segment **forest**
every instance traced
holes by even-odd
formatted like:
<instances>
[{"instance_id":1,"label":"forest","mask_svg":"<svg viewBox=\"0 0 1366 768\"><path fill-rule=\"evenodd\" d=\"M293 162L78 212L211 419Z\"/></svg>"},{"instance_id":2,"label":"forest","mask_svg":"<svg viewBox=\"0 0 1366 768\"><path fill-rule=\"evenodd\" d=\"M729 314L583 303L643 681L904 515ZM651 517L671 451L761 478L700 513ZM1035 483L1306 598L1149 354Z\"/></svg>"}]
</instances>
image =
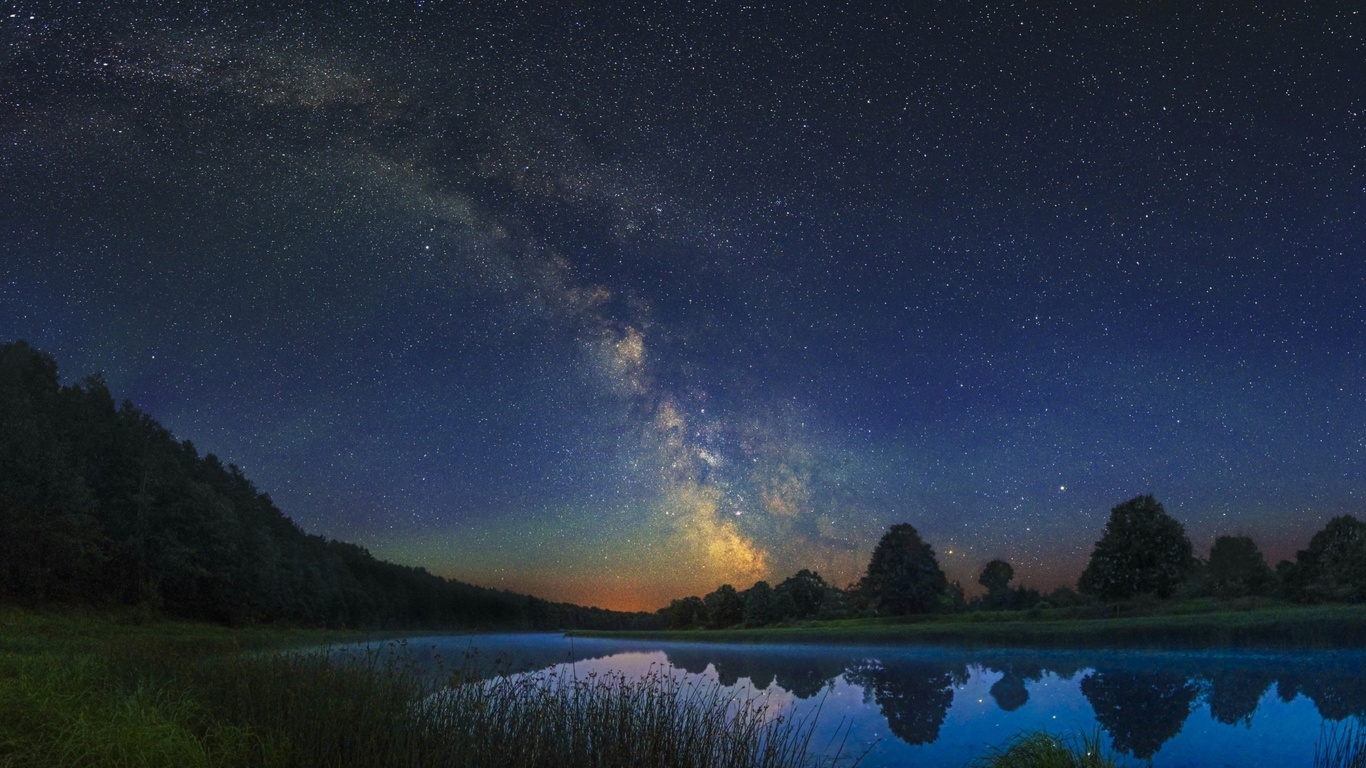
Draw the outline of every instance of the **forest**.
<instances>
[{"instance_id":1,"label":"forest","mask_svg":"<svg viewBox=\"0 0 1366 768\"><path fill-rule=\"evenodd\" d=\"M875 547L864 577L842 589L828 583L816 572L804 569L774 586L762 580L743 592L726 583L707 595L676 600L662 612L669 629L721 629L783 625L843 618L1014 610L1038 616L1048 608L1078 609L1084 617L1112 615L1105 606L1136 601L1151 603L1208 598L1216 601L1279 600L1308 604L1366 602L1366 523L1348 514L1332 518L1292 560L1283 560L1272 569L1251 537L1240 535L1217 536L1206 558L1197 556L1183 526L1149 494L1116 505L1075 587L1061 586L1046 594L1025 586L1010 587L1015 568L998 558L982 567L977 582L986 591L968 600L960 583L948 581L932 548L909 523L893 524Z\"/></svg>"},{"instance_id":2,"label":"forest","mask_svg":"<svg viewBox=\"0 0 1366 768\"><path fill-rule=\"evenodd\" d=\"M171 432L127 401L117 406L102 378L93 375L71 386L61 386L55 360L22 341L0 346L0 600L31 606L75 603L140 606L172 616L235 624L286 621L311 625L359 628L645 629L663 625L659 615L618 612L559 603L445 579L424 570L379 560L360 546L305 533L233 464L225 464L212 453L201 456L189 440L177 441Z\"/></svg>"}]
</instances>

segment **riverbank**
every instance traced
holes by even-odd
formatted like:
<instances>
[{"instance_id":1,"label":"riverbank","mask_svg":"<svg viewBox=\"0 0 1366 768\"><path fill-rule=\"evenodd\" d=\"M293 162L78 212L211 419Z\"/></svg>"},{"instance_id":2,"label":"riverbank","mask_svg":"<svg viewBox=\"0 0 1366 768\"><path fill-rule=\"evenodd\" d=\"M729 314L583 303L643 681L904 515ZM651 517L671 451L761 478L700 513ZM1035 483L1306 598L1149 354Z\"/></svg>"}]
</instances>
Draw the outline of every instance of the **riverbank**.
<instances>
[{"instance_id":1,"label":"riverbank","mask_svg":"<svg viewBox=\"0 0 1366 768\"><path fill-rule=\"evenodd\" d=\"M468 686L461 659L450 659L434 673L415 664L402 638L344 657L307 647L380 639L368 633L256 627L240 629L165 619L141 612L35 612L0 607L0 768L52 768L111 765L204 768L431 765L523 767L636 765L642 768L795 768L806 765L806 724L768 717L761 700L739 706L723 687L682 689L680 680L663 674L636 680L610 675L583 680L552 672L490 678Z\"/></svg>"},{"instance_id":2,"label":"riverbank","mask_svg":"<svg viewBox=\"0 0 1366 768\"><path fill-rule=\"evenodd\" d=\"M1103 648L1268 648L1366 648L1366 605L1300 606L1280 605L1245 608L1198 605L1182 612L1086 617L1031 616L1023 612L991 612L809 622L802 625L743 629L630 632L573 631L570 635L703 642L753 643L894 644L957 645L973 647Z\"/></svg>"}]
</instances>

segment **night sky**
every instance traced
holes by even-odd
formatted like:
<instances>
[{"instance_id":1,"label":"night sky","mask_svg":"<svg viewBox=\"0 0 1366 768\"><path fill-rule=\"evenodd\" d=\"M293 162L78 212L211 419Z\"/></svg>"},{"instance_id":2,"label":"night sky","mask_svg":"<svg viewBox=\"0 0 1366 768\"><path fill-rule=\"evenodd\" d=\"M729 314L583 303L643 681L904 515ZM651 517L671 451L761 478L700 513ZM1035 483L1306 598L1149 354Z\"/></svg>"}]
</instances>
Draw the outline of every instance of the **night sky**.
<instances>
[{"instance_id":1,"label":"night sky","mask_svg":"<svg viewBox=\"0 0 1366 768\"><path fill-rule=\"evenodd\" d=\"M1014 563L1018 581L1045 589L1075 581L1114 504L1151 492L1178 518L1203 556L1216 534L1251 534L1272 561L1291 555L1335 514L1366 516L1366 12L1359 3L997 2L816 3L378 2L0 2L0 341L25 340L56 358L68 383L93 373L181 437L237 466L308 532L362 544L378 556L465 581L602 607L652 610L680 597L814 569L839 586L857 578L886 527L909 521L971 593L980 567L996 556Z\"/></svg>"}]
</instances>

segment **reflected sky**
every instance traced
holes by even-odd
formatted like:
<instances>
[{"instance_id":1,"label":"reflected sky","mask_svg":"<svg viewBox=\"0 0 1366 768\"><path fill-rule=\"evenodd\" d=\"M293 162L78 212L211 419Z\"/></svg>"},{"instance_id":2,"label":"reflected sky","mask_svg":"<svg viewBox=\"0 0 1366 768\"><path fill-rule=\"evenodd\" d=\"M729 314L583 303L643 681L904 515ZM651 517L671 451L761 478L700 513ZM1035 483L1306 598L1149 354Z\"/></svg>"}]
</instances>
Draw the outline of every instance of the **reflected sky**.
<instances>
[{"instance_id":1,"label":"reflected sky","mask_svg":"<svg viewBox=\"0 0 1366 768\"><path fill-rule=\"evenodd\" d=\"M844 757L863 757L860 766L961 766L1021 732L1045 730L1064 737L1101 731L1103 743L1136 765L1151 759L1153 765L1310 766L1323 725L1346 719L1366 722L1366 684L1359 681L1366 662L1363 652L1241 653L1228 652L1054 651L1039 650L737 645L625 641L540 635L487 635L412 639L403 650L430 664L434 659L459 660L476 647L481 664L498 658L501 670L557 669L579 675L619 672L638 676L660 671L730 687L743 696L761 696L777 713L807 714L819 707L819 720L811 743L817 751L842 743Z\"/></svg>"}]
</instances>

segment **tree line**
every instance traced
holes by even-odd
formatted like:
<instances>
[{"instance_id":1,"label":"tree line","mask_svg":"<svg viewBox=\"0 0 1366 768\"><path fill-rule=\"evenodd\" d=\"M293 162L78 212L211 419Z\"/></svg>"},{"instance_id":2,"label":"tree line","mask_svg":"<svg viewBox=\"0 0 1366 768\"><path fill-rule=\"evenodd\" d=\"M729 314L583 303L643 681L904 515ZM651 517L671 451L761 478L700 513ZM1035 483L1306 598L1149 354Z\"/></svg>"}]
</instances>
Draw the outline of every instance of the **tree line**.
<instances>
[{"instance_id":1,"label":"tree line","mask_svg":"<svg viewBox=\"0 0 1366 768\"><path fill-rule=\"evenodd\" d=\"M856 616L892 616L972 610L1034 610L1099 602L1114 603L1136 599L1213 598L1278 598L1304 603L1366 601L1366 524L1349 515L1335 517L1311 538L1307 548L1272 568L1250 536L1219 535L1206 558L1198 558L1184 528L1149 494L1116 505L1074 589L1063 585L1046 595L1025 586L1010 587L1015 571L1008 562L996 558L983 567L977 580L986 593L967 601L961 585L946 578L932 548L909 523L894 524L875 546L863 578L843 589L828 585L818 573L805 569L774 587L763 581L742 592L727 584L706 596L680 599L661 611L667 625L674 629L748 627Z\"/></svg>"},{"instance_id":2,"label":"tree line","mask_svg":"<svg viewBox=\"0 0 1366 768\"><path fill-rule=\"evenodd\" d=\"M213 453L201 456L189 441L177 441L167 429L125 400L119 407L98 375L62 387L55 361L22 341L0 346L0 599L33 606L69 602L146 606L174 616L232 623L283 621L353 627L653 628L659 617L646 613L624 613L560 603L445 579L421 569L382 561L360 546L305 533L233 464L224 465Z\"/></svg>"}]
</instances>

